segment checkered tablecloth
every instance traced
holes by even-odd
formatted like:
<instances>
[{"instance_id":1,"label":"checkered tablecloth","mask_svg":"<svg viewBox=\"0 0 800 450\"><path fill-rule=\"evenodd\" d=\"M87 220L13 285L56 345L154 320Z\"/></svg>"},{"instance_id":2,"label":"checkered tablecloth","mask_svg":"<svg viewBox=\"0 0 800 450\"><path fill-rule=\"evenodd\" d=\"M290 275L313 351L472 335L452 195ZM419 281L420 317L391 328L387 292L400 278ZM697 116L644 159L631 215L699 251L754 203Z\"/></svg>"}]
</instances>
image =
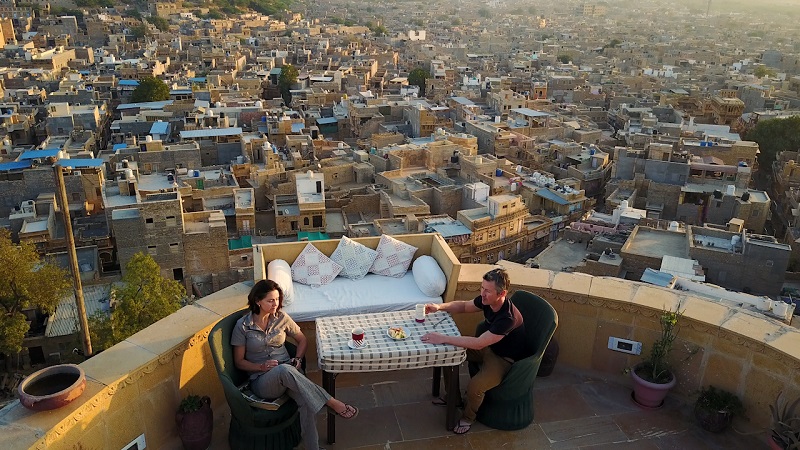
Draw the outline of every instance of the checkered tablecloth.
<instances>
[{"instance_id":1,"label":"checkered tablecloth","mask_svg":"<svg viewBox=\"0 0 800 450\"><path fill-rule=\"evenodd\" d=\"M393 312L329 317L316 319L317 350L320 369L329 372L368 372L459 365L466 359L466 349L450 345L434 345L421 342L421 336L432 331L454 336L461 336L458 328L450 315L445 312L439 312L428 315L424 323L417 323L414 319L414 311ZM351 336L351 330L356 327L362 327L365 331L366 346L355 350L348 347ZM404 326L409 332L410 336L403 340L394 340L388 336L388 328L394 326Z\"/></svg>"}]
</instances>

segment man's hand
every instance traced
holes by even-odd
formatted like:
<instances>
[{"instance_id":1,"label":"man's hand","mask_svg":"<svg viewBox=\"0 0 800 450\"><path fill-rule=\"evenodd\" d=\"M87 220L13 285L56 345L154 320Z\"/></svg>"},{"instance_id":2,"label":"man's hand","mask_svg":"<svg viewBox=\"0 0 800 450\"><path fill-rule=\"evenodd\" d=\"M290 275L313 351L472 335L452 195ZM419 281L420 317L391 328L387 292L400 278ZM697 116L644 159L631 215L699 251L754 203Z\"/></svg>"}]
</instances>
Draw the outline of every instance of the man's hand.
<instances>
[{"instance_id":1,"label":"man's hand","mask_svg":"<svg viewBox=\"0 0 800 450\"><path fill-rule=\"evenodd\" d=\"M425 305L425 313L428 314L436 312L440 310L439 304L435 304L429 303Z\"/></svg>"},{"instance_id":2,"label":"man's hand","mask_svg":"<svg viewBox=\"0 0 800 450\"><path fill-rule=\"evenodd\" d=\"M434 344L445 344L446 336L442 334L434 332L425 334L421 338L422 343Z\"/></svg>"}]
</instances>

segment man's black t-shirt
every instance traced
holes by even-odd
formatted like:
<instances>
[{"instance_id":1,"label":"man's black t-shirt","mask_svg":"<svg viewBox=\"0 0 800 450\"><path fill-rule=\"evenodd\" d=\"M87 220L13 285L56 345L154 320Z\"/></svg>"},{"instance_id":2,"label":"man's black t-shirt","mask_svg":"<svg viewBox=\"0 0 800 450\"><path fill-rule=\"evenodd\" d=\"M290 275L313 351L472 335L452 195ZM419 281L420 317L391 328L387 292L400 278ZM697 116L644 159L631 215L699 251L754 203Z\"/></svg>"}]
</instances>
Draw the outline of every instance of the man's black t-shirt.
<instances>
[{"instance_id":1,"label":"man's black t-shirt","mask_svg":"<svg viewBox=\"0 0 800 450\"><path fill-rule=\"evenodd\" d=\"M507 297L500 309L495 313L489 306L483 305L481 296L477 296L473 301L475 306L483 311L484 316L488 326L488 331L494 334L505 336L495 344L489 345L494 353L501 357L510 358L516 361L529 356L523 318L520 312L510 301Z\"/></svg>"}]
</instances>

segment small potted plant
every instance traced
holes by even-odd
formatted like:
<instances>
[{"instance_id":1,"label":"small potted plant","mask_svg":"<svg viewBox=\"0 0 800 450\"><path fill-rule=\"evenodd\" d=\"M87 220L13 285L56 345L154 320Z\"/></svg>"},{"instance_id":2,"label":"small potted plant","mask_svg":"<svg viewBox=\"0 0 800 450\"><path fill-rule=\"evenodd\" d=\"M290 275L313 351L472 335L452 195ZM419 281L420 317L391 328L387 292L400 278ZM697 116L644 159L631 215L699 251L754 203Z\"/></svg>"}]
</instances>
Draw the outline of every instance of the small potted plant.
<instances>
[{"instance_id":1,"label":"small potted plant","mask_svg":"<svg viewBox=\"0 0 800 450\"><path fill-rule=\"evenodd\" d=\"M790 402L785 400L782 392L778 396L774 405L770 405L772 420L768 442L771 448L775 450L800 449L800 418L796 411L798 404L800 404L800 397Z\"/></svg>"},{"instance_id":2,"label":"small potted plant","mask_svg":"<svg viewBox=\"0 0 800 450\"><path fill-rule=\"evenodd\" d=\"M734 394L724 390L710 386L707 388L702 388L695 404L694 413L699 425L705 430L713 432L720 432L726 429L730 424L733 416L743 414L744 407L740 399Z\"/></svg>"},{"instance_id":3,"label":"small potted plant","mask_svg":"<svg viewBox=\"0 0 800 450\"><path fill-rule=\"evenodd\" d=\"M189 395L181 401L176 417L179 433L184 449L189 450L200 450L207 449L211 442L213 427L213 413L210 406L210 400L209 396Z\"/></svg>"},{"instance_id":4,"label":"small potted plant","mask_svg":"<svg viewBox=\"0 0 800 450\"><path fill-rule=\"evenodd\" d=\"M652 345L648 356L630 371L634 384L634 401L645 408L657 408L661 406L668 392L676 383L676 379L670 368L668 357L678 333L677 323L683 314L677 307L675 311L663 311L659 319L661 330L661 335Z\"/></svg>"}]
</instances>

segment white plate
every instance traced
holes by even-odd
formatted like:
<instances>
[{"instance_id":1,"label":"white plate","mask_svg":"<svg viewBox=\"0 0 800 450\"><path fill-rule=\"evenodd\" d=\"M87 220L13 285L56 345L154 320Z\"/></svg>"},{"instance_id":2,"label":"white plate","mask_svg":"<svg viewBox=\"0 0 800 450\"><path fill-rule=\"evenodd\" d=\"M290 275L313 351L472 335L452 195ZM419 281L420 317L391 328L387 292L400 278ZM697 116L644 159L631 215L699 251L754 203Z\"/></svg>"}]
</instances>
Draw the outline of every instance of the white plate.
<instances>
[{"instance_id":1,"label":"white plate","mask_svg":"<svg viewBox=\"0 0 800 450\"><path fill-rule=\"evenodd\" d=\"M411 336L409 329L405 327L401 326L393 326L389 328L399 328L403 330L406 337L402 338L396 338L392 336L389 332L389 329L387 329L387 334L391 339L396 340L402 340L406 339Z\"/></svg>"},{"instance_id":2,"label":"white plate","mask_svg":"<svg viewBox=\"0 0 800 450\"><path fill-rule=\"evenodd\" d=\"M356 344L352 339L348 341L348 347L354 350L360 350L368 346L368 341L364 340L363 340L361 345Z\"/></svg>"}]
</instances>

